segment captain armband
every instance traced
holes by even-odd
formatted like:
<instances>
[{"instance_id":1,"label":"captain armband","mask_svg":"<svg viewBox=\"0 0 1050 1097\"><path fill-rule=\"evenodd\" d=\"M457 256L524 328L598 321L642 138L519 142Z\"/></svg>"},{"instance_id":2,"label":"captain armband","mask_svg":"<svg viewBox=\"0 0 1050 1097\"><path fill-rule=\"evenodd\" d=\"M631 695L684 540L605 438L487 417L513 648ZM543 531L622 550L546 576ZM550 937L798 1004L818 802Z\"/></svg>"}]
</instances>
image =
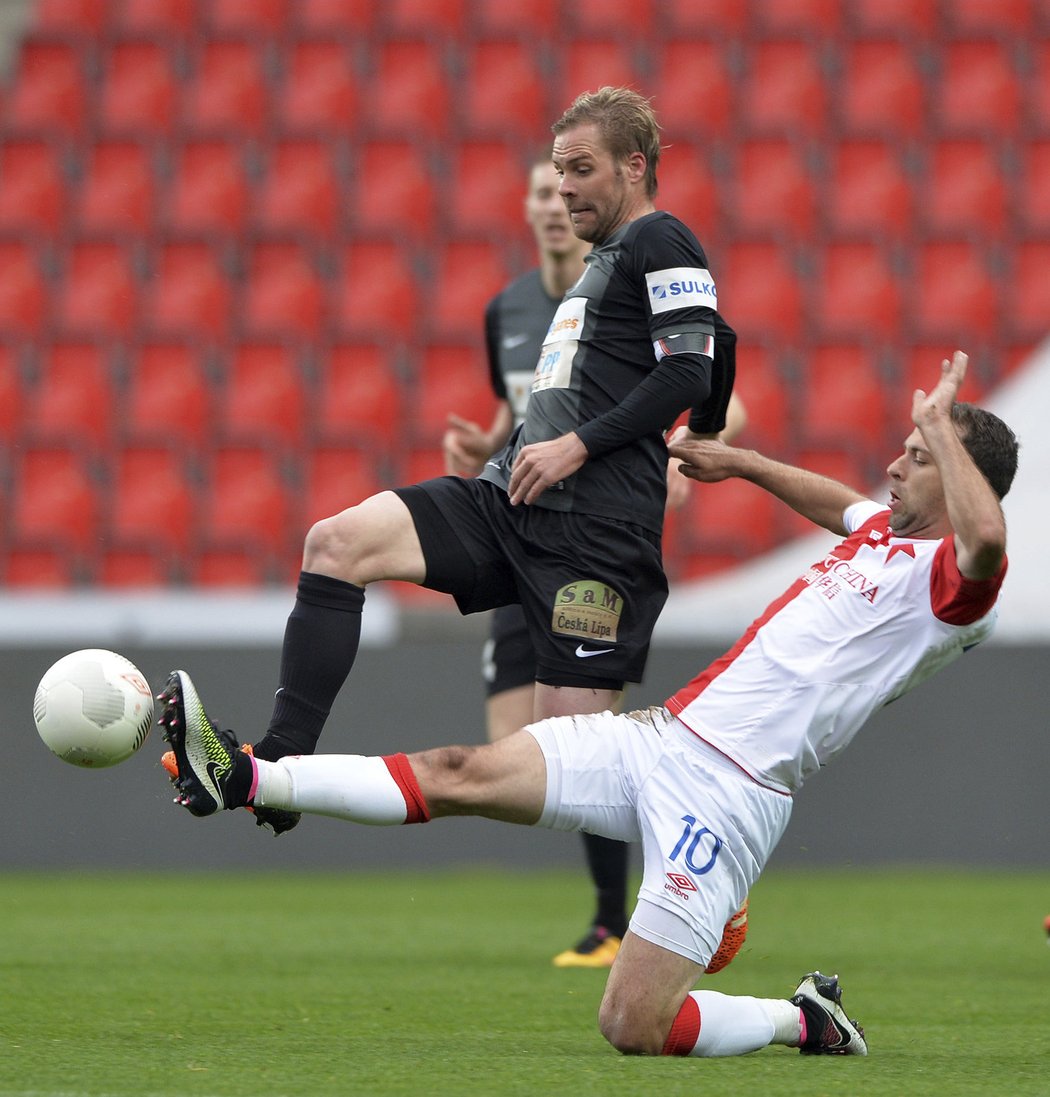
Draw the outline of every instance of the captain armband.
<instances>
[{"instance_id":1,"label":"captain armband","mask_svg":"<svg viewBox=\"0 0 1050 1097\"><path fill-rule=\"evenodd\" d=\"M665 336L652 343L657 362L668 356L676 354L700 354L712 359L714 355L714 336L701 331L679 333Z\"/></svg>"}]
</instances>

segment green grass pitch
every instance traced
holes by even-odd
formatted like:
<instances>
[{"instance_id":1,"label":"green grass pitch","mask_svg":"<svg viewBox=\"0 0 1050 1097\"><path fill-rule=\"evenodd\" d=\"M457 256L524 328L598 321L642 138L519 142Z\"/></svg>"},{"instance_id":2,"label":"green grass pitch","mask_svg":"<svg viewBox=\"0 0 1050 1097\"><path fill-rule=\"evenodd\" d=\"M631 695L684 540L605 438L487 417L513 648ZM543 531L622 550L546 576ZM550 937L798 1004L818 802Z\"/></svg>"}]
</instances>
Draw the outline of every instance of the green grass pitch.
<instances>
[{"instance_id":1,"label":"green grass pitch","mask_svg":"<svg viewBox=\"0 0 1050 1097\"><path fill-rule=\"evenodd\" d=\"M847 1010L865 1026L872 1050L868 1058L808 1058L781 1047L726 1061L622 1058L602 1041L594 1024L604 973L554 970L549 957L585 928L589 894L579 874L484 871L427 874L259 875L4 875L0 890L0 1096L7 1097L384 1097L388 1095L562 1095L603 1097L716 1093L850 1097L918 1095L1046 1095L1050 1086L1050 953L1041 921L1050 910L1050 875L1036 873L851 869L816 873L771 871L752 895L751 931L745 950L727 970L707 981L709 988L765 996L785 996L812 967L841 973Z\"/></svg>"}]
</instances>

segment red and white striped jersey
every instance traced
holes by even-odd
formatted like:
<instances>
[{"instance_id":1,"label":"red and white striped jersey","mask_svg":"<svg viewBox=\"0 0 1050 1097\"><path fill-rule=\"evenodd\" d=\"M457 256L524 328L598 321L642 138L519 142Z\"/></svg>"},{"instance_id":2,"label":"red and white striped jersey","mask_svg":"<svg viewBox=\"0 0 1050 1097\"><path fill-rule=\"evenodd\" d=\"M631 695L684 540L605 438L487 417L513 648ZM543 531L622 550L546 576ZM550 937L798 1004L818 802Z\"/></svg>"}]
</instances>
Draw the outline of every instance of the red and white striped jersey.
<instances>
[{"instance_id":1,"label":"red and white striped jersey","mask_svg":"<svg viewBox=\"0 0 1050 1097\"><path fill-rule=\"evenodd\" d=\"M896 537L889 529L887 507L868 500L848 507L843 518L850 535L803 575L758 617L733 647L669 699L666 705L691 731L723 753L759 783L789 794L795 792L807 777L845 748L872 712L896 698L987 637L995 626L996 606L1007 563L993 580L969 581L958 572L953 538L927 540Z\"/></svg>"}]
</instances>

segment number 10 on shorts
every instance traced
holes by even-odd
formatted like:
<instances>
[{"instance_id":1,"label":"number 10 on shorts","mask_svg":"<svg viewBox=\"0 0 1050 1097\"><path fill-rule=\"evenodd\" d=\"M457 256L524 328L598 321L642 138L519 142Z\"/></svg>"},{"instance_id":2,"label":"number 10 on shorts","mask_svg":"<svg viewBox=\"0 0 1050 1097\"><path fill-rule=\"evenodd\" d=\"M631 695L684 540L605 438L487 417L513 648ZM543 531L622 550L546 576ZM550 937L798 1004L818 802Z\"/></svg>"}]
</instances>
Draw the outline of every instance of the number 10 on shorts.
<instances>
[{"instance_id":1,"label":"number 10 on shorts","mask_svg":"<svg viewBox=\"0 0 1050 1097\"><path fill-rule=\"evenodd\" d=\"M709 872L714 866L718 855L722 847L722 840L711 832L706 826L697 827L697 819L689 814L681 817L686 825L681 837L670 855L669 860L674 863L684 852L684 864L694 875L701 876Z\"/></svg>"}]
</instances>

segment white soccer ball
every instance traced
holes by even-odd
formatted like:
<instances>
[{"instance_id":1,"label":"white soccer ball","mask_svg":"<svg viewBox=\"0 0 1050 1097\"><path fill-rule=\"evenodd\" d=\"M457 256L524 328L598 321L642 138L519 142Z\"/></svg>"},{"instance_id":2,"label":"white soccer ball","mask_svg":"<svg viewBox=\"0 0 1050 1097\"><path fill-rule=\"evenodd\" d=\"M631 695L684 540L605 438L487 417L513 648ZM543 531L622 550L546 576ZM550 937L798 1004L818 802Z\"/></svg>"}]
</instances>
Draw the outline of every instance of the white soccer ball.
<instances>
[{"instance_id":1,"label":"white soccer ball","mask_svg":"<svg viewBox=\"0 0 1050 1097\"><path fill-rule=\"evenodd\" d=\"M124 761L140 747L148 735L154 716L153 696L146 678L131 661L116 653L101 649L84 649L64 656L51 666L42 677L34 698L33 715L39 735L53 753L68 763L87 768L104 768Z\"/></svg>"}]
</instances>

